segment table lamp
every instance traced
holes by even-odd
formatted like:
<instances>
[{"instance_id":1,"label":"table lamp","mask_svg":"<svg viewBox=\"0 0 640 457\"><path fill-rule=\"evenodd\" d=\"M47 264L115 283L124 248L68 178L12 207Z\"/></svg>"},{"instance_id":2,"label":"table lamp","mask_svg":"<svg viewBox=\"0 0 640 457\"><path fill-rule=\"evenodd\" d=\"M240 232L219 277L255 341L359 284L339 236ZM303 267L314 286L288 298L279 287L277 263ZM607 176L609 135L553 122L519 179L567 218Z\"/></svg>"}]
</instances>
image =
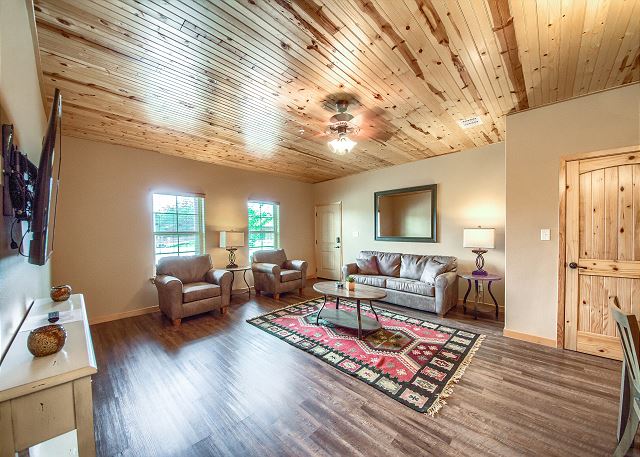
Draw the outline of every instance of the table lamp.
<instances>
[{"instance_id":1,"label":"table lamp","mask_svg":"<svg viewBox=\"0 0 640 457\"><path fill-rule=\"evenodd\" d=\"M220 247L225 248L229 253L229 263L226 268L237 268L238 266L235 262L235 252L238 247L244 247L244 232L220 231Z\"/></svg>"},{"instance_id":2,"label":"table lamp","mask_svg":"<svg viewBox=\"0 0 640 457\"><path fill-rule=\"evenodd\" d=\"M463 248L473 248L471 251L477 255L476 262L477 270L471 274L482 276L486 276L488 273L483 269L484 265L484 260L483 255L487 252L487 249L494 249L495 229L493 228L486 228L479 227L475 228L465 228L463 232Z\"/></svg>"}]
</instances>

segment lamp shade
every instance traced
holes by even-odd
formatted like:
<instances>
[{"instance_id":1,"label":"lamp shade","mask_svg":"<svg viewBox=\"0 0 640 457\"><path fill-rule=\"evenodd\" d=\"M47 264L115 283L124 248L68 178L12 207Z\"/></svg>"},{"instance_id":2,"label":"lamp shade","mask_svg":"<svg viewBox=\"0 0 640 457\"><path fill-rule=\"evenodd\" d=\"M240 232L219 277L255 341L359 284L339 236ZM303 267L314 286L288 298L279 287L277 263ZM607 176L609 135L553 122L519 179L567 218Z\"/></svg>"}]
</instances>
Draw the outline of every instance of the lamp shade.
<instances>
[{"instance_id":1,"label":"lamp shade","mask_svg":"<svg viewBox=\"0 0 640 457\"><path fill-rule=\"evenodd\" d=\"M244 246L244 232L220 231L220 247L224 248L231 247L240 247Z\"/></svg>"},{"instance_id":2,"label":"lamp shade","mask_svg":"<svg viewBox=\"0 0 640 457\"><path fill-rule=\"evenodd\" d=\"M494 249L495 228L479 228L465 228L463 234L463 248L475 248Z\"/></svg>"}]
</instances>

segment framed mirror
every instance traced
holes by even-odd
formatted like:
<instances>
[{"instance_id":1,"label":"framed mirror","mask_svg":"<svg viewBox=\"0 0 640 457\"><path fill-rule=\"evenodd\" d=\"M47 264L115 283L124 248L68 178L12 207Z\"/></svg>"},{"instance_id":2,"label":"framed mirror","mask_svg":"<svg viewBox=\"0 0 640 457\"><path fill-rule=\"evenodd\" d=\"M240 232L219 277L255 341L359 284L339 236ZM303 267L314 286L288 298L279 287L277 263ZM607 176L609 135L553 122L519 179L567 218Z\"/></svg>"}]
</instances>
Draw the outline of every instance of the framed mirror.
<instances>
[{"instance_id":1,"label":"framed mirror","mask_svg":"<svg viewBox=\"0 0 640 457\"><path fill-rule=\"evenodd\" d=\"M437 184L376 192L374 194L375 240L390 241L436 242L437 212Z\"/></svg>"}]
</instances>

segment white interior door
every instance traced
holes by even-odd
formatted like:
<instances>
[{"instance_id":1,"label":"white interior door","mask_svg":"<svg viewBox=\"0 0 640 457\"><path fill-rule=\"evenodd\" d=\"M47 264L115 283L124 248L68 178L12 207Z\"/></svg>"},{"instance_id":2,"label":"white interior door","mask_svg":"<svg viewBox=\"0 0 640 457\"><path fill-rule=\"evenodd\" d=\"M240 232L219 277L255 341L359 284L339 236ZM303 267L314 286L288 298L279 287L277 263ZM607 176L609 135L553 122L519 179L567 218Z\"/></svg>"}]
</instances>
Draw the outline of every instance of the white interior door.
<instances>
[{"instance_id":1,"label":"white interior door","mask_svg":"<svg viewBox=\"0 0 640 457\"><path fill-rule=\"evenodd\" d=\"M316 255L317 273L317 277L326 279L339 280L341 275L342 245L341 203L334 203L332 204L320 205L316 206L315 211Z\"/></svg>"}]
</instances>

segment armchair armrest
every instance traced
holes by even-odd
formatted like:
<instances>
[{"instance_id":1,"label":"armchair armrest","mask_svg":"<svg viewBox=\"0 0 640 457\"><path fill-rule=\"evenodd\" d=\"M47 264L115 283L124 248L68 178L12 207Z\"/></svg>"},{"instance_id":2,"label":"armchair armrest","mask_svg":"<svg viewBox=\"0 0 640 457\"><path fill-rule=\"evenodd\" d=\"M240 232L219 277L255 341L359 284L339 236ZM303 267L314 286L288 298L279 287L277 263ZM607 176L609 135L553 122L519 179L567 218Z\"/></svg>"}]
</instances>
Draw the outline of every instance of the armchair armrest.
<instances>
[{"instance_id":1,"label":"armchair armrest","mask_svg":"<svg viewBox=\"0 0 640 457\"><path fill-rule=\"evenodd\" d=\"M159 304L160 309L168 316L172 319L178 319L182 317L182 302L183 284L178 278L167 275L157 275L154 280L158 292Z\"/></svg>"},{"instance_id":2,"label":"armchair armrest","mask_svg":"<svg viewBox=\"0 0 640 457\"><path fill-rule=\"evenodd\" d=\"M450 309L456 305L458 300L458 276L456 271L450 271L438 275L435 280L435 285L436 311L440 317L444 316L447 312Z\"/></svg>"},{"instance_id":3,"label":"armchair armrest","mask_svg":"<svg viewBox=\"0 0 640 457\"><path fill-rule=\"evenodd\" d=\"M232 285L233 275L230 271L217 269L211 269L206 273L205 277L205 281L220 286L221 290L221 294L222 302L221 307L225 307L229 305L233 284Z\"/></svg>"},{"instance_id":4,"label":"armchair armrest","mask_svg":"<svg viewBox=\"0 0 640 457\"><path fill-rule=\"evenodd\" d=\"M262 273L271 274L279 278L281 270L281 267L275 264L269 263L252 263L252 272L258 272Z\"/></svg>"},{"instance_id":5,"label":"armchair armrest","mask_svg":"<svg viewBox=\"0 0 640 457\"><path fill-rule=\"evenodd\" d=\"M283 266L287 269L296 270L306 273L307 267L308 269L308 264L306 261L300 260L287 260L284 264Z\"/></svg>"},{"instance_id":6,"label":"armchair armrest","mask_svg":"<svg viewBox=\"0 0 640 457\"><path fill-rule=\"evenodd\" d=\"M348 275L357 274L358 272L358 268L356 263L351 263L343 265L342 270L342 274L343 278L341 279L346 279Z\"/></svg>"}]
</instances>

